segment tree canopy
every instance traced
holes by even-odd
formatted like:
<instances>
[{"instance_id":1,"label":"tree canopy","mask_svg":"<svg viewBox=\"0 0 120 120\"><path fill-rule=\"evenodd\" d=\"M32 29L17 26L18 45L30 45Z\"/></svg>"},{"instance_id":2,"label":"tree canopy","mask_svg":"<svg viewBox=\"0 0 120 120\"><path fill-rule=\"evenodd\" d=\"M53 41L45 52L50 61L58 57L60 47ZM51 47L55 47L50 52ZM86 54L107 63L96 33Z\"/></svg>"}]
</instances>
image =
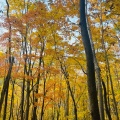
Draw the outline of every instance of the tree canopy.
<instances>
[{"instance_id":1,"label":"tree canopy","mask_svg":"<svg viewBox=\"0 0 120 120\"><path fill-rule=\"evenodd\" d=\"M95 120L93 116L96 115L98 118L97 112L100 116L100 120L119 120L120 114L120 63L120 10L120 0L114 0L61 0L5 0L5 6L0 8L0 32L0 54L0 119L7 120L80 120ZM85 27L88 34L83 34ZM84 41L89 37L89 43ZM85 6L80 7L83 1ZM84 27L84 22L86 22L86 26ZM95 111L92 111L95 106ZM91 62L92 66L88 63ZM84 7L85 12L82 9Z\"/></svg>"}]
</instances>

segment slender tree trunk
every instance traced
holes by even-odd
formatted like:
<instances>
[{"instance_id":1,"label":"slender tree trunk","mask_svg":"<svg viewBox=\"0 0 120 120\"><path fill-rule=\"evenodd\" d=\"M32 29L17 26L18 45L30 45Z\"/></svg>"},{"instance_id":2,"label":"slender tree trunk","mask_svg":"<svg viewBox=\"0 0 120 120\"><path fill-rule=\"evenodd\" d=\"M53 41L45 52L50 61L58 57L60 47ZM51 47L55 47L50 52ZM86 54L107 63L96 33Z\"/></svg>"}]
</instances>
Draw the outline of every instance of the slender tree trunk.
<instances>
[{"instance_id":1,"label":"slender tree trunk","mask_svg":"<svg viewBox=\"0 0 120 120\"><path fill-rule=\"evenodd\" d=\"M87 62L87 73L88 81L87 79L88 87L88 91L90 103L90 108L92 119L93 120L100 120L100 117L98 105L97 94L96 90L95 75L94 63L92 50L90 42L90 39L88 33L86 20L85 9L85 0L80 0L80 25L82 38L85 49L86 56Z\"/></svg>"},{"instance_id":2,"label":"slender tree trunk","mask_svg":"<svg viewBox=\"0 0 120 120\"><path fill-rule=\"evenodd\" d=\"M106 113L108 117L109 120L112 120L111 116L108 105L106 104L108 103L107 100L107 95L105 83L102 81L102 83L104 91L104 100Z\"/></svg>"},{"instance_id":3,"label":"slender tree trunk","mask_svg":"<svg viewBox=\"0 0 120 120\"><path fill-rule=\"evenodd\" d=\"M1 114L2 106L4 99L5 97L5 104L7 104L8 91L9 87L9 82L11 78L12 66L13 66L14 58L10 61L10 64L8 72L6 77L4 81L4 83L1 94L0 105L0 112ZM4 114L6 114L6 113L5 109L7 109L7 105L6 107L4 110ZM10 56L10 58L11 58L11 57Z\"/></svg>"},{"instance_id":4,"label":"slender tree trunk","mask_svg":"<svg viewBox=\"0 0 120 120\"><path fill-rule=\"evenodd\" d=\"M73 102L74 112L74 117L75 115L74 120L78 120L77 110L77 106L75 100L72 89L71 88L69 80L69 75L66 69L66 66L62 64L63 63L59 60L62 72L64 75L66 81L67 87L67 88L69 91Z\"/></svg>"},{"instance_id":5,"label":"slender tree trunk","mask_svg":"<svg viewBox=\"0 0 120 120\"><path fill-rule=\"evenodd\" d=\"M118 85L118 89L120 89L119 82L119 77L118 70L115 62L115 69L114 67L115 71L115 75L117 80Z\"/></svg>"},{"instance_id":6,"label":"slender tree trunk","mask_svg":"<svg viewBox=\"0 0 120 120\"><path fill-rule=\"evenodd\" d=\"M99 102L99 108L100 116L101 120L104 120L104 106L103 101L102 86L102 80L100 71L101 71L99 66L98 63L95 52L94 45L92 38L92 36L89 23L88 18L87 16L87 21L88 25L87 23L88 27L88 34L89 32L90 41L92 49L94 62L96 75L97 83L98 98ZM86 15L87 13L87 2L86 4Z\"/></svg>"},{"instance_id":7,"label":"slender tree trunk","mask_svg":"<svg viewBox=\"0 0 120 120\"><path fill-rule=\"evenodd\" d=\"M98 64L98 62L96 58L94 46L91 35L90 26L89 28L89 34L91 42L91 46L92 48L94 61L95 67L96 76L97 82L98 98L99 102L99 108L100 116L101 120L104 120L104 109L103 100L102 87L102 83L101 85L102 81L101 79L103 79L101 77L100 68Z\"/></svg>"},{"instance_id":8,"label":"slender tree trunk","mask_svg":"<svg viewBox=\"0 0 120 120\"><path fill-rule=\"evenodd\" d=\"M77 111L77 107L73 93L71 89L70 84L68 79L66 79L66 83L71 96L73 102L74 108L74 113L75 117L74 120L78 120Z\"/></svg>"},{"instance_id":9,"label":"slender tree trunk","mask_svg":"<svg viewBox=\"0 0 120 120\"><path fill-rule=\"evenodd\" d=\"M7 87L5 88L6 90L5 90L5 106L4 106L4 114L3 114L3 120L6 120L6 114L7 114L8 89L9 90L9 82L8 82L8 84L7 83L5 87ZM11 64L10 65L11 66L10 68L12 72L12 66L13 66L14 57L13 60L10 61ZM6 79L7 81L10 81L11 78L11 72L10 73L8 72L9 74L8 75L9 76L9 79ZM11 62L12 62L12 63Z\"/></svg>"},{"instance_id":10,"label":"slender tree trunk","mask_svg":"<svg viewBox=\"0 0 120 120\"><path fill-rule=\"evenodd\" d=\"M25 86L25 78L23 78L22 88L21 95L21 110L20 108L21 120L25 119L24 118L24 96L25 92L24 94Z\"/></svg>"},{"instance_id":11,"label":"slender tree trunk","mask_svg":"<svg viewBox=\"0 0 120 120\"><path fill-rule=\"evenodd\" d=\"M33 106L33 113L32 120L37 120L37 106ZM38 73L37 80L36 85L37 83L35 94L39 93L38 92L39 84L40 77L40 73ZM32 98L34 99L33 104L37 103L38 102L38 98Z\"/></svg>"},{"instance_id":12,"label":"slender tree trunk","mask_svg":"<svg viewBox=\"0 0 120 120\"><path fill-rule=\"evenodd\" d=\"M113 85L113 83L111 75L109 63L108 58L107 59L108 71L110 80L110 84L113 98L114 106L115 111L116 119L119 120L118 109L117 110L117 105L116 101L115 96Z\"/></svg>"},{"instance_id":13,"label":"slender tree trunk","mask_svg":"<svg viewBox=\"0 0 120 120\"><path fill-rule=\"evenodd\" d=\"M102 10L102 0L101 0L100 7L100 19L101 33L101 37L102 47L104 51L105 62L106 64L106 70L108 71L106 71L108 75L110 80L110 84L112 93L114 105L115 109L116 119L119 120L118 110L117 109L117 105L114 92L112 79L111 75L109 62L107 53L104 40L104 35L103 22L102 13L103 15Z\"/></svg>"},{"instance_id":14,"label":"slender tree trunk","mask_svg":"<svg viewBox=\"0 0 120 120\"><path fill-rule=\"evenodd\" d=\"M44 82L43 91L43 98L42 102L41 113L40 120L45 120L43 119L44 115L44 107L45 103L46 91L46 78L44 78Z\"/></svg>"},{"instance_id":15,"label":"slender tree trunk","mask_svg":"<svg viewBox=\"0 0 120 120\"><path fill-rule=\"evenodd\" d=\"M10 109L10 113L9 120L13 119L13 113L14 101L14 87L15 81L13 81L12 91L11 102Z\"/></svg>"},{"instance_id":16,"label":"slender tree trunk","mask_svg":"<svg viewBox=\"0 0 120 120\"><path fill-rule=\"evenodd\" d=\"M27 42L26 44L27 34L27 25L26 27L26 32L25 37L24 37L22 42L23 54L24 55L26 56L24 59L24 63L25 61L24 66L24 76L22 85L21 98L21 110L20 108L21 120L25 119L24 118L24 107L25 93L25 85L26 77L25 77L27 72L27 44L26 46Z\"/></svg>"},{"instance_id":17,"label":"slender tree trunk","mask_svg":"<svg viewBox=\"0 0 120 120\"><path fill-rule=\"evenodd\" d=\"M65 108L65 117L67 117L66 120L68 120L69 112L69 92L68 87L66 91L66 95Z\"/></svg>"},{"instance_id":18,"label":"slender tree trunk","mask_svg":"<svg viewBox=\"0 0 120 120\"><path fill-rule=\"evenodd\" d=\"M29 118L29 113L30 103L29 99L30 95L30 81L28 79L27 84L27 97L26 110L26 120L30 119Z\"/></svg>"},{"instance_id":19,"label":"slender tree trunk","mask_svg":"<svg viewBox=\"0 0 120 120\"><path fill-rule=\"evenodd\" d=\"M5 103L4 109L3 120L6 120L7 108L7 103L8 97L8 93L9 85L8 88L6 90Z\"/></svg>"},{"instance_id":20,"label":"slender tree trunk","mask_svg":"<svg viewBox=\"0 0 120 120\"><path fill-rule=\"evenodd\" d=\"M37 106L33 106L33 113L32 120L37 120ZM36 87L35 94L37 94L39 89L39 84L40 78L40 74L39 72L37 78ZM38 102L38 98L32 98L34 99L33 104L37 103ZM41 57L39 60L39 69L41 65ZM39 70L38 69L38 71L39 71Z\"/></svg>"},{"instance_id":21,"label":"slender tree trunk","mask_svg":"<svg viewBox=\"0 0 120 120\"><path fill-rule=\"evenodd\" d=\"M27 100L26 113L26 120L30 119L29 118L30 104L30 99L29 101L30 95L30 79L27 79ZM28 70L26 74L28 74L26 75L32 77L31 64L32 66L31 59L32 58L28 58ZM31 44L30 47L29 54L31 54L32 46L31 48Z\"/></svg>"},{"instance_id":22,"label":"slender tree trunk","mask_svg":"<svg viewBox=\"0 0 120 120\"><path fill-rule=\"evenodd\" d=\"M60 108L62 104L62 100L60 96L59 102L57 106L58 106L57 113L57 120L60 120ZM59 86L59 92L61 95L62 89L62 85L61 76L60 74L60 79L59 84L60 88ZM56 79L57 79L57 78L56 77ZM69 103L68 102L68 104L69 104ZM69 109L69 108L68 107L68 109ZM69 112L69 111L68 110L68 112ZM69 114L68 113L68 115L69 115Z\"/></svg>"},{"instance_id":23,"label":"slender tree trunk","mask_svg":"<svg viewBox=\"0 0 120 120\"><path fill-rule=\"evenodd\" d=\"M39 59L38 72L39 70L37 77L36 87L35 94L37 94L39 90L40 76L40 69L42 62L42 55L44 51L44 48L45 46L43 41L41 48L41 50ZM33 113L32 120L37 120L37 106L34 106L33 111ZM33 104L38 102L38 98L35 98L33 102Z\"/></svg>"},{"instance_id":24,"label":"slender tree trunk","mask_svg":"<svg viewBox=\"0 0 120 120\"><path fill-rule=\"evenodd\" d=\"M7 119L6 118L7 103L8 97L9 83L9 82L11 78L11 74L14 61L14 57L12 56L11 55L11 25L9 22L9 36L8 41L9 45L8 48L8 52L7 52L9 56L8 57L9 66L7 76L5 77L3 86L1 94L0 103L0 112L1 114L2 106L2 105L5 97L5 104L4 109L3 120ZM7 17L9 20L9 4L7 0L6 0L7 8Z\"/></svg>"}]
</instances>

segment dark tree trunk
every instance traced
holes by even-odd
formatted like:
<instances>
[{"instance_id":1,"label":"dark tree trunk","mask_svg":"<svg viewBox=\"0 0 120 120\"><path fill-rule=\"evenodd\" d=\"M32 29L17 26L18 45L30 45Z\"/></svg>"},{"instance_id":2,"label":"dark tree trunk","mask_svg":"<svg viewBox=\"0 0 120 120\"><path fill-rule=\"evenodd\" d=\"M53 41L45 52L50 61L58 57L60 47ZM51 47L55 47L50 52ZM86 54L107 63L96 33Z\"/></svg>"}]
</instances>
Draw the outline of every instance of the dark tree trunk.
<instances>
[{"instance_id":1,"label":"dark tree trunk","mask_svg":"<svg viewBox=\"0 0 120 120\"><path fill-rule=\"evenodd\" d=\"M114 107L116 118L116 120L119 120L118 110L116 101L115 96L113 85L113 81L111 75L110 66L107 52L105 45L104 36L104 31L103 18L102 13L103 15L103 11L102 8L103 10L102 5L102 0L99 2L101 2L100 5L100 19L101 33L101 37L102 47L104 51L105 62L106 64L105 63L106 67L106 73L107 73L109 77L111 90L113 98Z\"/></svg>"},{"instance_id":2,"label":"dark tree trunk","mask_svg":"<svg viewBox=\"0 0 120 120\"><path fill-rule=\"evenodd\" d=\"M24 94L25 86L25 78L23 78L22 89L21 93L22 91L21 95L21 107L20 111L21 113L20 112L21 116L21 120L25 119L24 118L24 96L25 92Z\"/></svg>"},{"instance_id":3,"label":"dark tree trunk","mask_svg":"<svg viewBox=\"0 0 120 120\"><path fill-rule=\"evenodd\" d=\"M97 95L96 88L95 78L94 63L93 56L91 46L89 37L88 33L86 20L85 9L85 0L80 0L80 25L82 38L85 49L86 56L87 62L87 73L88 81L87 79L88 87L88 91L90 103L90 108L92 120L100 120L99 110L98 105Z\"/></svg>"},{"instance_id":4,"label":"dark tree trunk","mask_svg":"<svg viewBox=\"0 0 120 120\"><path fill-rule=\"evenodd\" d=\"M73 92L70 85L69 78L69 74L66 69L66 66L62 64L63 63L59 60L62 72L64 75L66 81L67 87L67 88L69 91L73 102L74 112L74 117L75 115L74 120L78 120L77 108L77 104L76 104Z\"/></svg>"},{"instance_id":5,"label":"dark tree trunk","mask_svg":"<svg viewBox=\"0 0 120 120\"><path fill-rule=\"evenodd\" d=\"M69 115L69 91L68 87L66 91L66 95L65 108L65 117L68 117ZM68 118L65 119L68 120Z\"/></svg>"},{"instance_id":6,"label":"dark tree trunk","mask_svg":"<svg viewBox=\"0 0 120 120\"><path fill-rule=\"evenodd\" d=\"M44 51L44 47L45 47L44 42L43 42L41 47L40 57L39 57L39 65L38 65L38 71L40 71L40 68L42 63L42 58L43 57L42 55ZM40 76L40 72L38 73L38 75L37 75L37 81L36 81L36 84L37 86L36 86L35 94L37 94L39 92L39 83L40 83L40 77L42 77ZM34 108L33 108L33 116L32 116L32 120L37 120L37 106L34 106ZM35 98L33 97L33 104L38 102L38 98ZM34 96L34 95L33 96Z\"/></svg>"},{"instance_id":7,"label":"dark tree trunk","mask_svg":"<svg viewBox=\"0 0 120 120\"><path fill-rule=\"evenodd\" d=\"M109 120L112 120L110 112L108 107L107 100L107 95L105 83L102 81L103 88L104 92L104 100L106 113L108 117Z\"/></svg>"},{"instance_id":8,"label":"dark tree trunk","mask_svg":"<svg viewBox=\"0 0 120 120\"><path fill-rule=\"evenodd\" d=\"M30 99L29 101L30 95L30 81L28 79L27 84L27 97L26 110L26 120L30 119L29 118L30 105Z\"/></svg>"},{"instance_id":9,"label":"dark tree trunk","mask_svg":"<svg viewBox=\"0 0 120 120\"><path fill-rule=\"evenodd\" d=\"M4 81L4 82L1 94L0 103L0 113L1 113L3 101L4 101L4 98L7 97L8 92L7 94L9 87L9 82L11 78L12 67L13 65L14 58L10 57L12 59L10 63L9 69L6 77ZM6 95L7 96L5 96L5 95Z\"/></svg>"},{"instance_id":10,"label":"dark tree trunk","mask_svg":"<svg viewBox=\"0 0 120 120\"><path fill-rule=\"evenodd\" d=\"M8 58L9 66L8 70L7 75L4 80L3 89L2 87L0 102L0 112L1 114L2 106L5 98L5 104L4 109L3 120L7 119L6 118L6 115L7 111L6 113L7 108L8 94L9 87L9 83L11 78L11 74L14 61L14 58L11 54L11 24L9 23L8 22L9 26L8 25L9 32L8 30L9 34L8 42L9 44L8 49L7 53L8 51L9 57ZM9 20L9 5L8 0L6 0L7 8L7 17Z\"/></svg>"},{"instance_id":11,"label":"dark tree trunk","mask_svg":"<svg viewBox=\"0 0 120 120\"><path fill-rule=\"evenodd\" d=\"M44 93L43 97L41 109L41 113L40 120L44 120L43 116L44 118L44 109L45 103L46 91L46 77L44 80L44 86L43 91L44 91L43 95Z\"/></svg>"},{"instance_id":12,"label":"dark tree trunk","mask_svg":"<svg viewBox=\"0 0 120 120\"><path fill-rule=\"evenodd\" d=\"M14 90L15 86L15 81L11 81L13 82L12 85L13 83L12 88L12 93L11 100L10 111L9 120L14 119L13 115L13 111L14 101L14 92L15 88Z\"/></svg>"},{"instance_id":13,"label":"dark tree trunk","mask_svg":"<svg viewBox=\"0 0 120 120\"><path fill-rule=\"evenodd\" d=\"M92 36L89 23L88 20L88 16L87 18L86 21L87 19L88 30L90 41L93 54L94 63L95 67L96 78L97 84L98 98L99 103L99 107L100 119L103 120L104 120L105 116L104 115L104 106L103 99L102 86L102 82L101 71L99 66L98 61L96 57L94 45L92 38ZM86 16L87 14L87 2L86 4Z\"/></svg>"}]
</instances>

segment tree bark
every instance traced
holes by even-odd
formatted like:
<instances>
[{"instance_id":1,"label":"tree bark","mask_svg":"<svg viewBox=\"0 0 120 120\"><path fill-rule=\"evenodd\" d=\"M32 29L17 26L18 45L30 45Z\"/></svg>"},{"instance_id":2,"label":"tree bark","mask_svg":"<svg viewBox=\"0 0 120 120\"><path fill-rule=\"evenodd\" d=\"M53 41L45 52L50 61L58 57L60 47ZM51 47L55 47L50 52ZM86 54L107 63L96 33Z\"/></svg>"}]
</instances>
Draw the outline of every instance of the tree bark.
<instances>
[{"instance_id":1,"label":"tree bark","mask_svg":"<svg viewBox=\"0 0 120 120\"><path fill-rule=\"evenodd\" d=\"M13 112L14 100L14 95L15 85L15 81L13 79L12 84L13 84L12 87L12 93L11 100L10 111L9 120L13 119L14 117L13 116Z\"/></svg>"},{"instance_id":2,"label":"tree bark","mask_svg":"<svg viewBox=\"0 0 120 120\"><path fill-rule=\"evenodd\" d=\"M11 25L9 22L9 28L8 26L9 32L8 30L9 34L8 43L9 43L8 50L7 52L9 56L8 58L9 66L8 70L7 75L4 80L3 89L2 87L0 102L0 112L1 114L2 107L3 101L4 103L4 99L5 97L5 102L4 111L3 120L6 119L6 115L7 105L8 96L9 84L11 78L11 74L14 61L14 58L11 54ZM7 17L9 20L9 5L8 0L6 0L7 8Z\"/></svg>"},{"instance_id":3,"label":"tree bark","mask_svg":"<svg viewBox=\"0 0 120 120\"><path fill-rule=\"evenodd\" d=\"M104 100L106 113L108 117L109 120L112 120L110 112L108 107L107 100L107 95L105 83L102 81L102 83L104 91Z\"/></svg>"},{"instance_id":4,"label":"tree bark","mask_svg":"<svg viewBox=\"0 0 120 120\"><path fill-rule=\"evenodd\" d=\"M88 91L90 103L90 109L92 120L100 120L100 116L99 112L98 103L97 97L96 86L95 78L94 63L92 49L91 47L90 40L88 33L86 20L85 9L85 0L80 0L80 25L82 38L85 49L86 56L87 62L87 77Z\"/></svg>"},{"instance_id":5,"label":"tree bark","mask_svg":"<svg viewBox=\"0 0 120 120\"><path fill-rule=\"evenodd\" d=\"M103 99L102 86L102 82L101 71L99 66L98 61L96 57L94 45L91 32L90 27L88 20L88 16L87 18L86 21L87 19L88 32L90 39L91 46L93 54L94 63L95 67L96 78L97 82L97 87L98 95L99 107L100 119L103 120L104 120L104 116L105 118L104 113L104 106ZM86 16L87 14L87 2L86 4Z\"/></svg>"},{"instance_id":6,"label":"tree bark","mask_svg":"<svg viewBox=\"0 0 120 120\"><path fill-rule=\"evenodd\" d=\"M77 104L76 104L73 92L70 85L69 78L69 74L66 69L66 66L62 64L63 63L59 60L62 72L64 75L66 81L67 87L67 88L69 91L73 102L74 112L74 117L75 115L74 120L78 120L77 108Z\"/></svg>"},{"instance_id":7,"label":"tree bark","mask_svg":"<svg viewBox=\"0 0 120 120\"><path fill-rule=\"evenodd\" d=\"M66 94L65 107L65 114L66 120L68 120L69 112L69 89L67 87Z\"/></svg>"},{"instance_id":8,"label":"tree bark","mask_svg":"<svg viewBox=\"0 0 120 120\"><path fill-rule=\"evenodd\" d=\"M111 75L110 66L108 56L106 49L104 38L104 30L103 26L104 28L103 24L103 20L102 13L103 15L102 6L102 0L100 2L100 19L101 33L101 37L102 47L104 51L104 54L106 66L106 71L109 77L111 90L113 98L114 108L115 106L114 110L115 109L116 120L119 120L118 109L117 110L117 105L116 101L115 96L113 85L113 83Z\"/></svg>"},{"instance_id":9,"label":"tree bark","mask_svg":"<svg viewBox=\"0 0 120 120\"><path fill-rule=\"evenodd\" d=\"M39 58L38 71L39 71L37 77L36 86L37 84L35 92L36 95L39 91L39 85L41 76L40 73L40 69L42 62L42 58L43 56L42 55L44 51L44 46L45 48L44 41L41 46L41 50ZM37 120L37 106L34 106L33 111L33 113L32 120ZM33 96L33 104L38 102L38 98L34 98Z\"/></svg>"}]
</instances>

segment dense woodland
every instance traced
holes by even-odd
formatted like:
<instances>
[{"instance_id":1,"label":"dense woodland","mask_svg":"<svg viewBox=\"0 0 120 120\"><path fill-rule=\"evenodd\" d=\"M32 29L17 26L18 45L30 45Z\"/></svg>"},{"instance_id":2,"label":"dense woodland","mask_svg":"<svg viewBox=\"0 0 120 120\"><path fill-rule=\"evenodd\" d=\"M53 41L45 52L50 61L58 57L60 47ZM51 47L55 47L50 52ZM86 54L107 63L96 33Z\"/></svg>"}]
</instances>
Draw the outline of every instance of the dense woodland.
<instances>
[{"instance_id":1,"label":"dense woodland","mask_svg":"<svg viewBox=\"0 0 120 120\"><path fill-rule=\"evenodd\" d=\"M54 0L5 0L4 10L0 9L0 30L3 30L0 34L0 101L0 120L119 120L120 116L120 0Z\"/></svg>"}]
</instances>

